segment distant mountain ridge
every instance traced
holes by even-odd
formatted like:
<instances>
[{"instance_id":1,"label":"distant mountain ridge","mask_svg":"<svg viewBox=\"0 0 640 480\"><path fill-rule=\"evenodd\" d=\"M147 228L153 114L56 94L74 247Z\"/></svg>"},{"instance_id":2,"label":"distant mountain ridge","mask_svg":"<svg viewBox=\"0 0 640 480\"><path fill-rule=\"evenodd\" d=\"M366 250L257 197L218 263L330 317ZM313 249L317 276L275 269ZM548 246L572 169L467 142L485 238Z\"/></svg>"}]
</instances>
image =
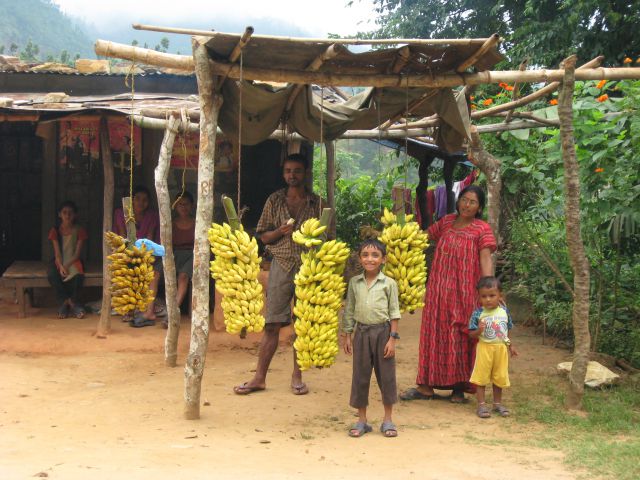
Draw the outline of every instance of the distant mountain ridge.
<instances>
[{"instance_id":1,"label":"distant mountain ridge","mask_svg":"<svg viewBox=\"0 0 640 480\"><path fill-rule=\"evenodd\" d=\"M81 57L95 58L93 51L93 42L80 23L60 11L59 7L48 0L0 0L0 46L4 46L4 55L34 55L36 60L43 61L50 57L59 58L62 52L66 51L72 59L78 53ZM19 48L15 51L11 49L12 43ZM31 50L26 51L29 41L31 41ZM33 50L36 45L37 51Z\"/></svg>"},{"instance_id":2,"label":"distant mountain ridge","mask_svg":"<svg viewBox=\"0 0 640 480\"><path fill-rule=\"evenodd\" d=\"M147 23L147 19L122 18L121 22L89 26L81 20L63 13L58 5L49 0L0 0L0 48L3 54L21 56L22 60L39 61L55 60L64 63L73 63L74 56L78 55L82 58L97 58L92 46L98 38L130 45L135 40L140 47L156 48L164 37L169 39L168 52L191 55L191 41L190 36L147 31L138 31L131 28L132 23ZM168 25L204 30L214 29L225 32L241 34L247 25L253 25L257 34L293 36L308 37L308 33L289 21L272 18L254 18L248 15L244 23L224 18L215 18L215 25L209 25L207 19L203 18L188 25ZM12 50L12 44L18 48ZM88 9L91 3L87 2Z\"/></svg>"}]
</instances>

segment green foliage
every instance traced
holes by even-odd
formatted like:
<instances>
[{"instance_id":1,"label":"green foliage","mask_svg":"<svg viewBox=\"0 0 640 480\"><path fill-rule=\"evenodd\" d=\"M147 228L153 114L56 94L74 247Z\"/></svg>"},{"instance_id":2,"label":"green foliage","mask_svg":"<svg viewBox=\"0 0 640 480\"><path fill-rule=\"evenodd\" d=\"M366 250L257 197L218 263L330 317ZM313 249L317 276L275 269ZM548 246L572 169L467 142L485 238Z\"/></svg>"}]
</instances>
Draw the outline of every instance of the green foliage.
<instances>
[{"instance_id":1,"label":"green foliage","mask_svg":"<svg viewBox=\"0 0 640 480\"><path fill-rule=\"evenodd\" d=\"M574 106L574 123L577 159L580 165L582 235L591 268L591 330L595 348L640 365L640 299L637 294L637 286L640 282L640 235L637 227L640 223L640 159L636 153L640 145L640 115L636 109L640 101L640 82L609 82L600 88L593 82L577 82ZM563 170L559 134L556 128L530 131L528 140L520 140L508 132L496 137L485 136L487 150L496 153L503 163L504 201L513 211L508 223L507 242L504 256L516 273L512 286L528 296L533 303L539 316L545 320L552 333L567 338L571 336L571 296L533 246L542 247L571 285L572 272L567 253L565 232ZM549 109L540 102L537 115Z\"/></svg>"},{"instance_id":2,"label":"green foliage","mask_svg":"<svg viewBox=\"0 0 640 480\"><path fill-rule=\"evenodd\" d=\"M517 64L525 58L529 58L531 64L554 66L569 54L576 53L581 60L587 60L601 54L609 61L616 63L626 55L635 58L640 54L640 40L636 33L640 25L640 2L605 2L594 0L538 1L498 1L464 0L447 1L433 0L373 0L379 17L376 21L379 30L361 36L381 38L454 38L487 37L496 32L506 40L505 47L512 64Z\"/></svg>"},{"instance_id":3,"label":"green foliage","mask_svg":"<svg viewBox=\"0 0 640 480\"><path fill-rule=\"evenodd\" d=\"M335 192L337 237L347 243L353 249L360 243L359 228L368 225L379 228L380 211L385 207L391 207L391 192L394 184L405 184L405 171L415 173L415 169L409 163L405 164L403 156L396 155L396 151L384 147L380 147L371 141L338 141L336 151L336 177ZM326 198L326 154L323 150L321 158L319 145L315 147L314 154L313 171L314 191ZM415 189L414 177L407 176L407 188Z\"/></svg>"}]
</instances>

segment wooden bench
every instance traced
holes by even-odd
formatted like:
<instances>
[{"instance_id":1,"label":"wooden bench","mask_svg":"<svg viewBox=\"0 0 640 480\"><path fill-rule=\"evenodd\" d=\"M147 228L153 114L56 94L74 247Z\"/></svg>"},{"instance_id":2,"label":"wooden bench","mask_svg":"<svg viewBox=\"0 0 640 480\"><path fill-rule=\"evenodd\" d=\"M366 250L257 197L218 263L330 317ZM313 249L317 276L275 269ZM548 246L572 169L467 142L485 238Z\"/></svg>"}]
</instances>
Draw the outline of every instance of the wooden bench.
<instances>
[{"instance_id":1,"label":"wooden bench","mask_svg":"<svg viewBox=\"0 0 640 480\"><path fill-rule=\"evenodd\" d=\"M50 287L47 276L47 264L40 261L14 261L4 273L0 280L5 287L11 288L15 288L17 301L19 305L18 315L22 318L26 316L26 306L33 303L32 289L38 287ZM85 270L83 286L98 287L102 287L103 283L103 275L101 266L85 266Z\"/></svg>"}]
</instances>

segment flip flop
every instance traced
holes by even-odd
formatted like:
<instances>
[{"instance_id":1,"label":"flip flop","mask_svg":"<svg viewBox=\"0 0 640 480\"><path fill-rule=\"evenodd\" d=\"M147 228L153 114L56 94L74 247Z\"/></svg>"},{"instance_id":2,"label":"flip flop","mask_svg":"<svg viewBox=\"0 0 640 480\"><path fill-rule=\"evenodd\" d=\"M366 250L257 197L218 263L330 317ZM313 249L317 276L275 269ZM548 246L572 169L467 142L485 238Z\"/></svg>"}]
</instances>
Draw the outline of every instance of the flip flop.
<instances>
[{"instance_id":1,"label":"flip flop","mask_svg":"<svg viewBox=\"0 0 640 480\"><path fill-rule=\"evenodd\" d=\"M394 423L390 421L386 421L381 424L380 430L383 435L387 438L393 438L398 436L397 428Z\"/></svg>"},{"instance_id":2,"label":"flip flop","mask_svg":"<svg viewBox=\"0 0 640 480\"><path fill-rule=\"evenodd\" d=\"M508 417L510 414L508 408L501 404L494 404L493 407L493 411L497 413L502 417Z\"/></svg>"},{"instance_id":3,"label":"flip flop","mask_svg":"<svg viewBox=\"0 0 640 480\"><path fill-rule=\"evenodd\" d=\"M354 438L358 438L372 431L372 427L368 424L363 422L356 422L349 430L348 435Z\"/></svg>"},{"instance_id":4,"label":"flip flop","mask_svg":"<svg viewBox=\"0 0 640 480\"><path fill-rule=\"evenodd\" d=\"M418 400L427 400L439 399L443 398L436 394L428 395L422 393L416 388L410 388L404 392L400 395L400 399L405 401Z\"/></svg>"},{"instance_id":5,"label":"flip flop","mask_svg":"<svg viewBox=\"0 0 640 480\"><path fill-rule=\"evenodd\" d=\"M304 395L309 393L309 390L306 384L304 382L299 385L296 386L292 385L291 386L292 393L295 395Z\"/></svg>"},{"instance_id":6,"label":"flip flop","mask_svg":"<svg viewBox=\"0 0 640 480\"><path fill-rule=\"evenodd\" d=\"M67 318L69 314L69 310L70 308L68 304L67 303L63 303L58 310L58 318L61 319Z\"/></svg>"},{"instance_id":7,"label":"flip flop","mask_svg":"<svg viewBox=\"0 0 640 480\"><path fill-rule=\"evenodd\" d=\"M84 318L85 314L85 311L82 306L76 304L71 307L71 312L76 318L80 319Z\"/></svg>"},{"instance_id":8,"label":"flip flop","mask_svg":"<svg viewBox=\"0 0 640 480\"><path fill-rule=\"evenodd\" d=\"M491 413L489 408L487 404L483 402L478 405L477 410L477 416L484 419L489 418L491 417Z\"/></svg>"},{"instance_id":9,"label":"flip flop","mask_svg":"<svg viewBox=\"0 0 640 480\"><path fill-rule=\"evenodd\" d=\"M265 387L260 387L250 386L249 387L248 382L244 382L243 384L235 386L233 388L234 393L238 395L247 395L252 393L261 391L265 390Z\"/></svg>"},{"instance_id":10,"label":"flip flop","mask_svg":"<svg viewBox=\"0 0 640 480\"><path fill-rule=\"evenodd\" d=\"M456 404L465 404L469 402L469 400L465 398L464 393L462 392L457 392L452 394L450 398L450 402Z\"/></svg>"},{"instance_id":11,"label":"flip flop","mask_svg":"<svg viewBox=\"0 0 640 480\"><path fill-rule=\"evenodd\" d=\"M146 319L145 317L140 315L129 321L129 325L132 327L136 328L140 328L148 326L152 326L155 325L155 321L150 319Z\"/></svg>"}]
</instances>

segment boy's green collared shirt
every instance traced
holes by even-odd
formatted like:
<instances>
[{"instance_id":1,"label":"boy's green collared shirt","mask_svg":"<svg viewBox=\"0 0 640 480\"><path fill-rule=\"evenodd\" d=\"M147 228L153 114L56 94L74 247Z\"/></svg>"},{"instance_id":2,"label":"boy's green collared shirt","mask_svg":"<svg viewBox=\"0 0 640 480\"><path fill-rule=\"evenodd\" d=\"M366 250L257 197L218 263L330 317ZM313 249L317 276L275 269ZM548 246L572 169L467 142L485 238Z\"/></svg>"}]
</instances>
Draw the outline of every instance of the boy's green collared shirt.
<instances>
[{"instance_id":1,"label":"boy's green collared shirt","mask_svg":"<svg viewBox=\"0 0 640 480\"><path fill-rule=\"evenodd\" d=\"M368 287L364 274L355 275L349 282L346 304L342 324L342 331L346 333L352 333L356 322L369 325L378 324L400 318L400 314L397 285L395 281L380 272L372 285Z\"/></svg>"}]
</instances>

